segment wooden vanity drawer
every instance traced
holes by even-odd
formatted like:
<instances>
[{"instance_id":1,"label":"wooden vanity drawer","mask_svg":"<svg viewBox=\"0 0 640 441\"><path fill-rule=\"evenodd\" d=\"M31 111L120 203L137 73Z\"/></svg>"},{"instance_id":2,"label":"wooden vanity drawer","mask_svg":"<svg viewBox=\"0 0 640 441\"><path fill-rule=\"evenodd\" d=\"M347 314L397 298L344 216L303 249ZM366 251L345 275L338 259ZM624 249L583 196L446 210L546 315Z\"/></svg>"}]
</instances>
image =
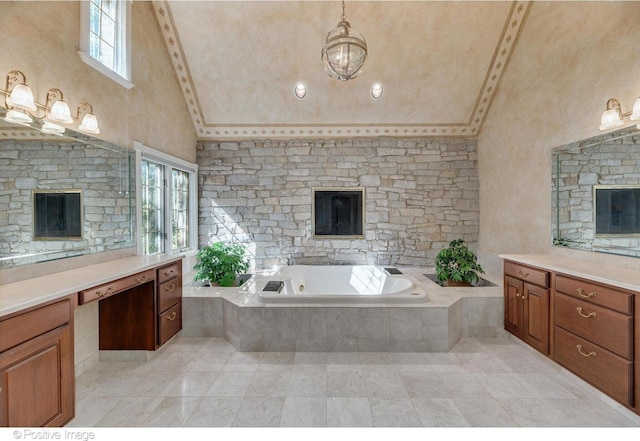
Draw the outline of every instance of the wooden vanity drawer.
<instances>
[{"instance_id":1,"label":"wooden vanity drawer","mask_svg":"<svg viewBox=\"0 0 640 441\"><path fill-rule=\"evenodd\" d=\"M78 301L80 305L93 301L99 300L117 293L147 282L151 281L155 279L155 270L149 270L143 272L92 288L88 290L80 291L78 295Z\"/></svg>"},{"instance_id":2,"label":"wooden vanity drawer","mask_svg":"<svg viewBox=\"0 0 640 441\"><path fill-rule=\"evenodd\" d=\"M555 324L629 360L633 359L633 321L631 317L561 293L555 293Z\"/></svg>"},{"instance_id":3,"label":"wooden vanity drawer","mask_svg":"<svg viewBox=\"0 0 640 441\"><path fill-rule=\"evenodd\" d=\"M554 336L554 360L615 399L629 406L633 406L633 363L594 344L556 326Z\"/></svg>"},{"instance_id":4,"label":"wooden vanity drawer","mask_svg":"<svg viewBox=\"0 0 640 441\"><path fill-rule=\"evenodd\" d=\"M167 281L159 285L158 290L158 294L159 302L158 311L162 312L181 301L182 293L182 277L180 276Z\"/></svg>"},{"instance_id":5,"label":"wooden vanity drawer","mask_svg":"<svg viewBox=\"0 0 640 441\"><path fill-rule=\"evenodd\" d=\"M159 335L158 336L160 345L164 344L168 340L179 331L182 329L182 325L181 304L179 303L159 315L158 328Z\"/></svg>"},{"instance_id":6,"label":"wooden vanity drawer","mask_svg":"<svg viewBox=\"0 0 640 441\"><path fill-rule=\"evenodd\" d=\"M165 282L181 274L181 266L183 262L179 261L172 264L163 267L158 269L158 283L160 284Z\"/></svg>"},{"instance_id":7,"label":"wooden vanity drawer","mask_svg":"<svg viewBox=\"0 0 640 441\"><path fill-rule=\"evenodd\" d=\"M536 285L544 287L549 287L549 272L513 262L509 261L504 261L504 270L505 274Z\"/></svg>"},{"instance_id":8,"label":"wooden vanity drawer","mask_svg":"<svg viewBox=\"0 0 640 441\"><path fill-rule=\"evenodd\" d=\"M613 287L603 285L573 277L557 274L555 280L555 291L599 305L628 315L632 315L633 305L633 295Z\"/></svg>"},{"instance_id":9,"label":"wooden vanity drawer","mask_svg":"<svg viewBox=\"0 0 640 441\"><path fill-rule=\"evenodd\" d=\"M4 320L0 321L0 353L34 338L68 323L71 321L72 307L70 298L65 298L64 300L23 313Z\"/></svg>"}]
</instances>

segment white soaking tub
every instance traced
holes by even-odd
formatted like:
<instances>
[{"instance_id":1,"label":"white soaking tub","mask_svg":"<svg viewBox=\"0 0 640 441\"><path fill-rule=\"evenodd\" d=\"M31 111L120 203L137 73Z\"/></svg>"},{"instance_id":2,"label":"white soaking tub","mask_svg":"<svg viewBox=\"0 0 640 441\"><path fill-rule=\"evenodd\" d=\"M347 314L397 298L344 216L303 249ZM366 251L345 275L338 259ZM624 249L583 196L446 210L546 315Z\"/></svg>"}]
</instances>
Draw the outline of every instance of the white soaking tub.
<instances>
[{"instance_id":1,"label":"white soaking tub","mask_svg":"<svg viewBox=\"0 0 640 441\"><path fill-rule=\"evenodd\" d=\"M359 265L354 266L338 265L321 266L311 265L295 265L281 268L265 280L263 286L255 286L259 291L259 298L264 302L293 303L421 303L427 302L427 295L425 291L417 287L413 280L403 274L393 274L398 270L394 268L386 268L381 266Z\"/></svg>"}]
</instances>

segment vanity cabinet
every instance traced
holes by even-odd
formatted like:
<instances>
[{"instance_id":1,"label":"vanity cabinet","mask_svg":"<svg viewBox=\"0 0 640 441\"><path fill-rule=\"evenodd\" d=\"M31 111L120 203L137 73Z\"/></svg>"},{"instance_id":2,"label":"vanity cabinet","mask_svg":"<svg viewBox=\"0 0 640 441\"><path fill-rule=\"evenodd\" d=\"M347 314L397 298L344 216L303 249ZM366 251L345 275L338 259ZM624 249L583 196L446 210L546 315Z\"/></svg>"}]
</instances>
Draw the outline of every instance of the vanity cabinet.
<instances>
[{"instance_id":1,"label":"vanity cabinet","mask_svg":"<svg viewBox=\"0 0 640 441\"><path fill-rule=\"evenodd\" d=\"M549 354L549 340L550 292L549 285L550 277L549 272L541 269L523 265L515 262L505 261L504 268L504 294L505 298L504 313L504 323L505 329L526 342L544 354Z\"/></svg>"},{"instance_id":2,"label":"vanity cabinet","mask_svg":"<svg viewBox=\"0 0 640 441\"><path fill-rule=\"evenodd\" d=\"M157 269L158 291L157 313L158 329L158 344L162 345L178 332L182 329L182 277L181 262L174 263Z\"/></svg>"},{"instance_id":3,"label":"vanity cabinet","mask_svg":"<svg viewBox=\"0 0 640 441\"><path fill-rule=\"evenodd\" d=\"M105 284L80 293L82 301L82 295L92 300L100 300L99 309L99 350L141 350L154 351L182 329L182 287L181 260L172 263ZM101 292L101 296L94 293Z\"/></svg>"},{"instance_id":4,"label":"vanity cabinet","mask_svg":"<svg viewBox=\"0 0 640 441\"><path fill-rule=\"evenodd\" d=\"M618 402L640 415L640 298L640 281L636 270L621 268L549 255L502 255L504 262L505 328L539 350L544 347L543 328L547 329L547 354L551 359ZM530 309L533 305L541 307L533 316ZM531 327L531 323L538 323L540 332ZM545 316L549 327L544 326ZM532 303L531 298L539 298Z\"/></svg>"},{"instance_id":5,"label":"vanity cabinet","mask_svg":"<svg viewBox=\"0 0 640 441\"><path fill-rule=\"evenodd\" d=\"M75 394L74 383L73 313L75 303L75 296L69 296L60 300L23 311L0 319L0 426L25 427L54 426L62 426L73 418Z\"/></svg>"},{"instance_id":6,"label":"vanity cabinet","mask_svg":"<svg viewBox=\"0 0 640 441\"><path fill-rule=\"evenodd\" d=\"M554 342L553 359L588 382L619 401L629 406L634 406L633 386L634 338L634 315L633 311L634 293L583 279L557 273L555 280L554 307Z\"/></svg>"}]
</instances>

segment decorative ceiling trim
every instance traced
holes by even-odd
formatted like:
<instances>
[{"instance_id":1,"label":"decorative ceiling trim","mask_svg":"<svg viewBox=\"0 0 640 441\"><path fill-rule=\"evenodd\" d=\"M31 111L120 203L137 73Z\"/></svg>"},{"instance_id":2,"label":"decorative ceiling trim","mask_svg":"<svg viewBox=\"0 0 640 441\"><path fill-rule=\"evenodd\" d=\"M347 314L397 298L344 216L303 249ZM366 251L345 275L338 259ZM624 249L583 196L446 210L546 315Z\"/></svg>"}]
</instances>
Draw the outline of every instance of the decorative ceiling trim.
<instances>
[{"instance_id":1,"label":"decorative ceiling trim","mask_svg":"<svg viewBox=\"0 0 640 441\"><path fill-rule=\"evenodd\" d=\"M257 137L282 138L311 138L345 136L355 137L386 136L478 137L487 115L500 81L511 57L531 6L532 1L514 1L508 15L471 114L467 122L455 122L439 124L364 124L310 125L270 125L266 124L228 125L211 124L206 122L184 52L178 36L170 9L166 1L152 1L153 8L196 130L198 138L202 140L253 139Z\"/></svg>"}]
</instances>

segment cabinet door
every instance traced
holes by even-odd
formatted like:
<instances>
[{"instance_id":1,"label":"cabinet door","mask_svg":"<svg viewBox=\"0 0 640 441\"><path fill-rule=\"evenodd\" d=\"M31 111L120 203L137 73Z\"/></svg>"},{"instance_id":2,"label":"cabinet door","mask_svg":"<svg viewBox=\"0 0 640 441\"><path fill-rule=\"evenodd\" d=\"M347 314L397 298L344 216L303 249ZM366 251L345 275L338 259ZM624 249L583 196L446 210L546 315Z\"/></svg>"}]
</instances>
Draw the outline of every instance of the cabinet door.
<instances>
[{"instance_id":1,"label":"cabinet door","mask_svg":"<svg viewBox=\"0 0 640 441\"><path fill-rule=\"evenodd\" d=\"M522 298L524 291L524 284L522 281L509 276L505 276L504 293L505 297L504 316L504 325L506 330L519 337L523 337L524 323L524 311Z\"/></svg>"},{"instance_id":2,"label":"cabinet door","mask_svg":"<svg viewBox=\"0 0 640 441\"><path fill-rule=\"evenodd\" d=\"M62 426L74 417L74 373L72 339L72 329L70 325L65 325L0 354L0 426L21 427Z\"/></svg>"},{"instance_id":3,"label":"cabinet door","mask_svg":"<svg viewBox=\"0 0 640 441\"><path fill-rule=\"evenodd\" d=\"M524 294L522 298L524 305L524 327L523 340L532 346L545 354L549 354L549 305L550 293L549 289L526 283L524 285Z\"/></svg>"}]
</instances>

